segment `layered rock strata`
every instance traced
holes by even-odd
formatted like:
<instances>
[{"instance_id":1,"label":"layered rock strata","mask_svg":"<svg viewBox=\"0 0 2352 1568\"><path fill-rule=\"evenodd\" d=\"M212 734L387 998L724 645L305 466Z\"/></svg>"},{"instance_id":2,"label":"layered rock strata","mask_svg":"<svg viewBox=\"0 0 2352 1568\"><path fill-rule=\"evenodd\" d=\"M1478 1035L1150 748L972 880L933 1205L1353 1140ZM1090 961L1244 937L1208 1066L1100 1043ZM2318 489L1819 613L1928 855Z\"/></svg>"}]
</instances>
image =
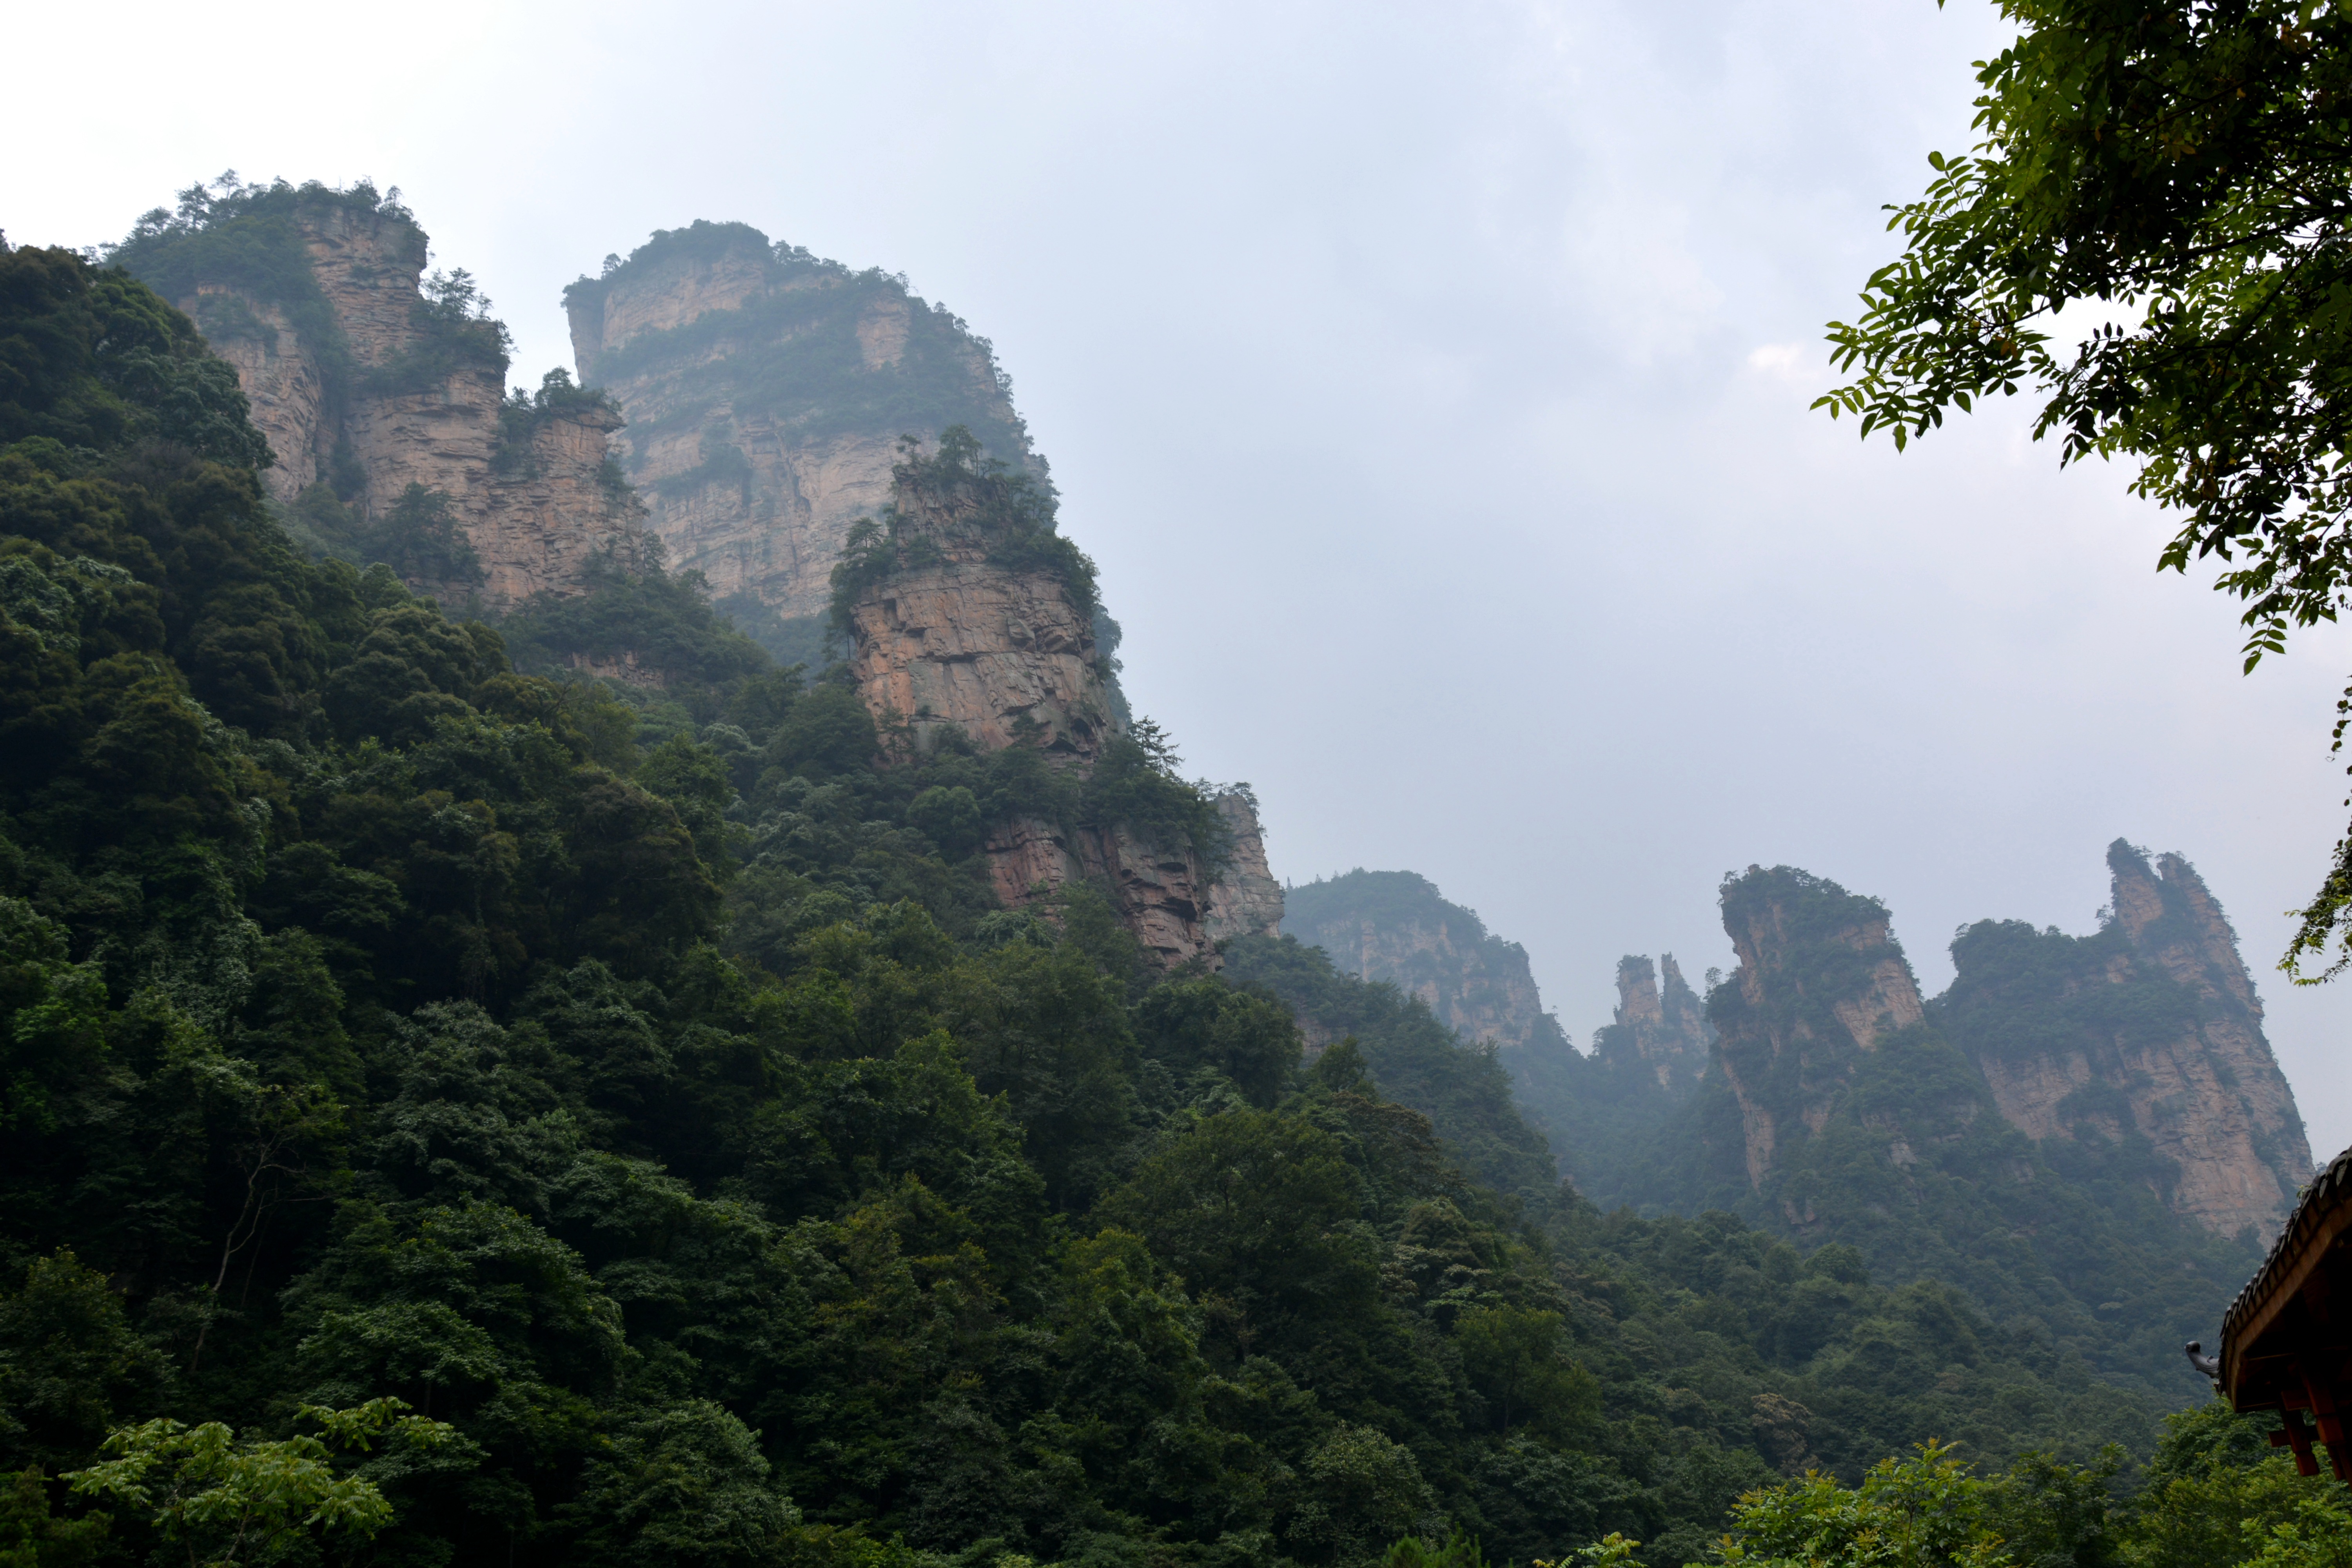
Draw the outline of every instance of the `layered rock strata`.
<instances>
[{"instance_id":1,"label":"layered rock strata","mask_svg":"<svg viewBox=\"0 0 2352 1568\"><path fill-rule=\"evenodd\" d=\"M1002 572L979 554L899 574L859 601L854 613L851 667L867 703L886 730L904 730L918 747L929 747L940 728L952 726L986 752L1019 742L1087 761L1098 754L1111 727L1110 703L1097 664L1089 618L1072 607L1059 581L1046 574Z\"/></svg>"},{"instance_id":2,"label":"layered rock strata","mask_svg":"<svg viewBox=\"0 0 2352 1568\"><path fill-rule=\"evenodd\" d=\"M2156 859L2119 839L2107 852L2113 889L2111 911L2100 932L2081 940L2013 922L1980 922L1955 941L1956 982L1942 1002L1953 1035L1984 1075L2003 1117L2039 1142L2059 1140L2119 1147L2143 1141L2151 1156L2147 1179L2174 1211L2221 1234L2274 1235L2313 1165L2294 1099L2262 1031L2263 1009L2226 917L2194 868L2177 853Z\"/></svg>"},{"instance_id":3,"label":"layered rock strata","mask_svg":"<svg viewBox=\"0 0 2352 1568\"><path fill-rule=\"evenodd\" d=\"M854 522L890 502L898 440L908 434L929 442L951 425L966 426L998 458L1044 477L988 345L951 315L910 294L904 279L819 259L742 225L701 223L659 234L624 262L611 258L602 278L580 279L565 292L580 381L609 390L629 421L622 458L675 565L702 572L719 603L805 624L826 613L832 570Z\"/></svg>"},{"instance_id":4,"label":"layered rock strata","mask_svg":"<svg viewBox=\"0 0 2352 1568\"><path fill-rule=\"evenodd\" d=\"M478 584L415 583L432 591L476 590L495 608L545 592L576 591L587 562L603 550L635 548L643 510L605 468L608 441L623 422L611 408L586 398L556 399L520 422L501 419L506 361L497 323L427 299L421 285L427 258L427 236L401 207L321 191L300 201L289 216L322 310L303 311L236 283L201 276L180 303L237 374L276 461L264 479L278 500L290 502L310 485L330 478L363 521L382 521L413 483L442 496L481 567Z\"/></svg>"}]
</instances>

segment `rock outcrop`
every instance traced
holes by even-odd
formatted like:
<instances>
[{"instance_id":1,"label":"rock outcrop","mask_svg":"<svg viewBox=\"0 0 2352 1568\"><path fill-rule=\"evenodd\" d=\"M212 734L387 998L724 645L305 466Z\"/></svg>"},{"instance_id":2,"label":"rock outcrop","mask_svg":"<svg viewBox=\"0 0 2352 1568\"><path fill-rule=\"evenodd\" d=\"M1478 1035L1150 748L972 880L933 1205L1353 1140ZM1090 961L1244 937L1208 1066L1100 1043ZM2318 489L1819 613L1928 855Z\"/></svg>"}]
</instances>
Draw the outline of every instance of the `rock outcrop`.
<instances>
[{"instance_id":1,"label":"rock outcrop","mask_svg":"<svg viewBox=\"0 0 2352 1568\"><path fill-rule=\"evenodd\" d=\"M280 502L289 502L321 476L320 432L329 425L327 380L313 346L306 343L281 307L217 282L204 282L177 302L205 334L215 353L234 366L250 406L250 420L268 441L275 462L261 474L266 489Z\"/></svg>"},{"instance_id":2,"label":"rock outcrop","mask_svg":"<svg viewBox=\"0 0 2352 1568\"><path fill-rule=\"evenodd\" d=\"M622 419L602 400L568 394L507 405L505 335L461 274L424 288L428 240L409 212L363 186L352 191L250 187L221 199L208 215L134 236L122 258L149 280L172 290L221 356L235 366L276 462L264 478L278 500L290 504L313 485L329 483L363 525L381 525L414 484L441 499L478 566L461 580L412 578L412 585L444 593L477 593L496 607L543 592L576 591L587 561L605 549L635 550L642 509L606 467L607 442ZM277 268L256 274L249 258L257 249L276 255ZM226 236L237 244L208 247L203 240Z\"/></svg>"},{"instance_id":3,"label":"rock outcrop","mask_svg":"<svg viewBox=\"0 0 2352 1568\"><path fill-rule=\"evenodd\" d=\"M2266 1239L2274 1235L2313 1165L2295 1101L2262 1032L2263 1010L2226 918L2194 868L2177 853L2155 860L2120 839L2107 852L2114 887L2111 911L2098 933L2080 939L2016 922L1979 922L1955 940L1956 982L1939 1004L1953 1037L1983 1073L2002 1115L2035 1140L2144 1150L2140 1178L2177 1213L2225 1235L2249 1227Z\"/></svg>"},{"instance_id":4,"label":"rock outcrop","mask_svg":"<svg viewBox=\"0 0 2352 1568\"><path fill-rule=\"evenodd\" d=\"M1728 985L1712 994L1710 1005L1725 1080L1738 1106L1748 1180L1762 1189L1794 1125L1818 1134L1843 1097L1857 1053L1869 1053L1885 1036L1921 1024L1926 1010L1906 960L1892 936L1885 906L1798 869L1753 868L1726 883L1722 898L1724 925L1740 962Z\"/></svg>"},{"instance_id":5,"label":"rock outcrop","mask_svg":"<svg viewBox=\"0 0 2352 1568\"><path fill-rule=\"evenodd\" d=\"M1425 1002L1435 1017L1464 1037L1507 1048L1529 1047L1559 1029L1544 1011L1524 947L1490 934L1475 912L1446 901L1433 885L1415 873L1358 871L1289 889L1286 897L1285 927L1303 943L1324 948L1338 966L1369 980L1390 982Z\"/></svg>"},{"instance_id":6,"label":"rock outcrop","mask_svg":"<svg viewBox=\"0 0 2352 1568\"><path fill-rule=\"evenodd\" d=\"M1725 885L1724 916L1740 966L1709 999L1725 1085L1736 1104L1748 1184L1759 1194L1789 1190L1790 1150L1841 1118L1882 1142L1897 1170L1928 1159L1927 1141L1952 1139L1988 1112L2039 1146L2052 1167L2138 1184L2180 1218L2221 1237L2274 1235L2310 1170L2309 1152L2292 1093L2261 1032L2262 1008L2224 915L2194 869L2177 854L2156 860L2120 840L2109 849L2114 906L2099 932L2081 939L2013 921L1979 921L1954 941L1956 980L1946 994L1925 1005L1881 904L1799 871L1754 869ZM1910 1040L1913 1083L1942 1082L1935 1092L1906 1089L1895 1111L1886 1084L1862 1094L1865 1060L1897 1036Z\"/></svg>"},{"instance_id":7,"label":"rock outcrop","mask_svg":"<svg viewBox=\"0 0 2352 1568\"><path fill-rule=\"evenodd\" d=\"M1270 870L1255 796L1244 785L1229 788L1214 797L1216 805L1226 825L1231 842L1228 867L1211 892L1204 929L1212 942L1245 935L1278 936L1286 908L1284 890Z\"/></svg>"},{"instance_id":8,"label":"rock outcrop","mask_svg":"<svg viewBox=\"0 0 2352 1568\"><path fill-rule=\"evenodd\" d=\"M898 574L859 601L853 611L851 665L861 690L885 730L904 730L919 748L934 743L939 730L952 726L984 751L996 751L1019 742L1089 762L1099 753L1112 725L1110 704L1087 616L1073 608L1061 583L1047 573L1000 571L976 551L961 551L946 561Z\"/></svg>"},{"instance_id":9,"label":"rock outcrop","mask_svg":"<svg viewBox=\"0 0 2352 1568\"><path fill-rule=\"evenodd\" d=\"M1616 979L1620 1000L1611 1026L1596 1033L1594 1056L1603 1068L1639 1074L1650 1079L1663 1094L1677 1100L1687 1096L1707 1067L1715 1033L1706 1019L1703 1003L1686 984L1671 952L1654 968L1647 956L1629 955L1620 960Z\"/></svg>"},{"instance_id":10,"label":"rock outcrop","mask_svg":"<svg viewBox=\"0 0 2352 1568\"><path fill-rule=\"evenodd\" d=\"M827 609L831 573L856 520L877 513L893 499L892 469L903 435L931 441L951 425L969 428L996 458L1044 478L988 344L950 314L910 294L904 279L819 259L742 225L701 223L657 234L625 261L611 258L601 279L581 279L565 292L581 384L608 389L629 421L622 458L675 565L704 574L716 600L755 626L763 616L814 630Z\"/></svg>"},{"instance_id":11,"label":"rock outcrop","mask_svg":"<svg viewBox=\"0 0 2352 1568\"><path fill-rule=\"evenodd\" d=\"M602 554L629 565L652 553L652 541L643 527L643 510L625 485L614 483L606 465L606 442L624 424L618 413L599 403L583 400L507 420L504 447L479 507L459 516L481 566L483 594L493 605L512 605L541 592L571 593L582 583L592 561Z\"/></svg>"},{"instance_id":12,"label":"rock outcrop","mask_svg":"<svg viewBox=\"0 0 2352 1568\"><path fill-rule=\"evenodd\" d=\"M1050 536L1050 503L1024 478L991 471L951 446L931 459L911 455L895 468L888 536L871 542L854 567L867 580L845 600L852 675L890 755L911 754L948 743L989 752L1034 747L1054 773L1079 782L1092 774L1123 737L1113 715L1108 665L1096 650L1092 612L1064 573L1046 563L1029 563L1038 535ZM1103 890L1150 959L1164 968L1215 955L1202 925L1211 888L1193 845L1154 841L1125 824L1087 821L1080 811L1015 815L994 825L984 840L996 893L1007 907L1052 903L1065 889L1081 882Z\"/></svg>"}]
</instances>

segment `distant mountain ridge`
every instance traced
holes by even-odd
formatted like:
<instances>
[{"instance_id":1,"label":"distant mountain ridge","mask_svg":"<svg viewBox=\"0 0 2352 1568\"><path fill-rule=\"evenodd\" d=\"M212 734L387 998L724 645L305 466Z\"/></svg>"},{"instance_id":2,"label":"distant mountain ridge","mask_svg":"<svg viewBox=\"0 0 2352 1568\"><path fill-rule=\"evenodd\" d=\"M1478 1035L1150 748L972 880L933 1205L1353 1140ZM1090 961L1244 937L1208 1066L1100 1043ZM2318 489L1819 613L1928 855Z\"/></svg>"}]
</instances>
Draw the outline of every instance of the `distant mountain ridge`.
<instances>
[{"instance_id":1,"label":"distant mountain ridge","mask_svg":"<svg viewBox=\"0 0 2352 1568\"><path fill-rule=\"evenodd\" d=\"M1491 934L1475 912L1445 900L1433 884L1413 872L1358 870L1286 889L1282 917L1286 931L1307 945L1323 947L1343 969L1368 979L1387 981L1424 1002L1438 1019L1467 1038L1512 1047L1566 1047L1559 1023L1543 1010L1524 947Z\"/></svg>"},{"instance_id":2,"label":"distant mountain ridge","mask_svg":"<svg viewBox=\"0 0 2352 1568\"><path fill-rule=\"evenodd\" d=\"M1584 1056L1542 1012L1521 951L1412 874L1361 872L1290 890L1289 931L1324 944L1341 967L1418 994L1465 1037L1488 1041L1578 1187L1601 1204L1686 1214L1725 1208L1809 1244L1851 1243L1891 1279L1941 1277L1966 1287L1997 1318L2028 1319L2117 1373L2168 1388L2180 1340L2201 1333L2288 1207L2311 1160L2291 1090L2261 1034L2261 1006L2221 909L2186 859L2111 846L2115 911L2098 933L2080 939L1998 921L1969 927L1954 944L1959 976L1944 997L1923 998L1882 904L1792 868L1752 868L1725 883L1722 913L1740 963L1699 1003L1670 960L1620 963L1620 1007Z\"/></svg>"}]
</instances>

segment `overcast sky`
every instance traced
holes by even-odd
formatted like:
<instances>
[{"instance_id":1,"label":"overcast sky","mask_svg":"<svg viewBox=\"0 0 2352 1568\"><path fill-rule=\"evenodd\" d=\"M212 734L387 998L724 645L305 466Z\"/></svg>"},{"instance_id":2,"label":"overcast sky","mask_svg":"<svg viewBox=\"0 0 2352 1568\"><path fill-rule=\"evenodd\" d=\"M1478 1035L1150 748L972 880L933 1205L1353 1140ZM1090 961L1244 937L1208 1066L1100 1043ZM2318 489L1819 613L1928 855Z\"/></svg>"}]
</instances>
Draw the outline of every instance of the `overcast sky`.
<instances>
[{"instance_id":1,"label":"overcast sky","mask_svg":"<svg viewBox=\"0 0 2352 1568\"><path fill-rule=\"evenodd\" d=\"M1885 899L1927 987L1946 984L1954 928L1990 916L2092 930L2114 837L2189 857L2234 917L2320 1158L2352 1142L2352 987L2294 990L2270 969L2346 818L2326 739L2352 647L2330 634L2242 679L2234 614L2208 584L2152 570L2167 526L2109 467L2062 474L2017 405L1979 415L1900 456L1806 408L1829 382L1820 331L1893 250L1879 208L1922 187L1927 151L1967 144L1971 62L1999 49L1998 19L1975 0L1811 0L1811 4L1314 5L457 5L430 0L391 12L287 5L115 5L94 51L89 13L55 5L20 15L0 220L14 243L98 244L203 175L396 183L434 239L436 262L474 271L517 336L519 380L568 361L559 289L658 227L734 219L856 266L882 265L992 338L1127 635L1127 686L1203 774L1257 785L1276 873L1299 880L1357 866L1419 870L1528 950L1547 999L1580 1045L1609 1016L1617 956L1672 949L1691 974L1732 962L1714 900L1727 869L1788 862Z\"/></svg>"}]
</instances>

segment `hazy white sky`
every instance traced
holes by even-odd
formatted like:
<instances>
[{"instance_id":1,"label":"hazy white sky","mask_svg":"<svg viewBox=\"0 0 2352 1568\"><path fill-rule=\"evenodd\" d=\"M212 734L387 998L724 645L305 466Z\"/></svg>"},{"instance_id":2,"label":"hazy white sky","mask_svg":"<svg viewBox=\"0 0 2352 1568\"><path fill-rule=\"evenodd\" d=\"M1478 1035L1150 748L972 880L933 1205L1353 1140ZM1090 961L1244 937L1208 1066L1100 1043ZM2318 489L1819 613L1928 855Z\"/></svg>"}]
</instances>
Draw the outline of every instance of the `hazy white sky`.
<instances>
[{"instance_id":1,"label":"hazy white sky","mask_svg":"<svg viewBox=\"0 0 2352 1568\"><path fill-rule=\"evenodd\" d=\"M734 218L851 264L898 270L993 340L1064 493L1066 527L1100 563L1137 705L1171 727L1196 771L1258 786L1276 871L1297 880L1354 866L1419 870L1528 949L1548 998L1580 1043L1608 1017L1615 958L1671 948L1692 973L1730 961L1713 897L1727 869L1786 861L1885 899L1927 986L1945 984L1954 927L1996 915L2086 931L2106 894L2103 847L2116 835L2195 860L2234 917L2321 1157L2352 1142L2352 989L2292 990L2268 970L2344 822L2345 779L2325 746L2352 647L2332 630L2241 679L2233 613L2205 584L2152 571L2166 527L2109 468L2061 475L2016 406L1977 416L1900 456L1805 409L1828 382L1819 331L1893 249L1878 208L1923 184L1927 152L1967 143L1971 61L1999 48L1996 17L1976 0L1815 0L1811 3L1077 5L425 4L387 14L302 5L116 5L95 54L87 14L54 5L21 16L0 222L15 243L101 243L192 179L219 173L400 184L446 264L479 276L520 342L519 379L567 361L559 289L658 226Z\"/></svg>"}]
</instances>

